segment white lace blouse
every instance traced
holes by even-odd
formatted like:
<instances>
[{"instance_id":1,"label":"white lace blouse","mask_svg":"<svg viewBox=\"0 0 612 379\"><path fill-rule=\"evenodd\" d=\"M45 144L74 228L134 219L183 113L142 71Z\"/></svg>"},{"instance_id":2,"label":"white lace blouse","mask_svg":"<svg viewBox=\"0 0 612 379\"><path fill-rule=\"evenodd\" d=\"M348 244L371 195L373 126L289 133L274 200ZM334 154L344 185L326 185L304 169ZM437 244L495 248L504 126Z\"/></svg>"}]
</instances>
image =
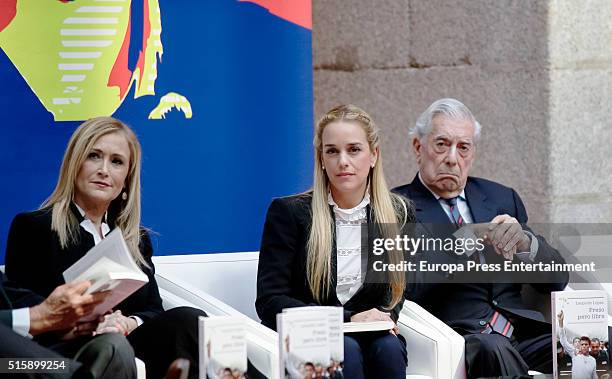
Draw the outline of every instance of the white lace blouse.
<instances>
[{"instance_id":1,"label":"white lace blouse","mask_svg":"<svg viewBox=\"0 0 612 379\"><path fill-rule=\"evenodd\" d=\"M343 209L338 206L333 199L330 192L328 195L328 203L333 206L333 211L335 216L336 238L337 264L337 278L336 293L338 298L343 305L361 288L362 284L361 251L361 230L362 224L367 223L367 206L370 202L369 194L367 192L363 199L356 207L349 209Z\"/></svg>"}]
</instances>

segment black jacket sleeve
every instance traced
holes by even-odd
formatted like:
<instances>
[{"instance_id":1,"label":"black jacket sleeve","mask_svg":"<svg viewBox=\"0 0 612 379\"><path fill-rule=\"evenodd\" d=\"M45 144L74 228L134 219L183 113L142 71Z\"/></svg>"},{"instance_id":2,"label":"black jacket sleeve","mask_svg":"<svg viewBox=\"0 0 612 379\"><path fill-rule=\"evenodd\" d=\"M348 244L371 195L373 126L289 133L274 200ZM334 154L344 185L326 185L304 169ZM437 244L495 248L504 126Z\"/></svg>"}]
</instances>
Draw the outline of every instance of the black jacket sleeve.
<instances>
[{"instance_id":1,"label":"black jacket sleeve","mask_svg":"<svg viewBox=\"0 0 612 379\"><path fill-rule=\"evenodd\" d=\"M285 199L275 199L271 204L268 210L263 232L258 265L256 310L264 325L274 329L276 324L276 314L281 313L284 308L306 306L306 303L291 296L291 289L292 267L298 253L297 239L299 231L295 218L287 204Z\"/></svg>"},{"instance_id":2,"label":"black jacket sleeve","mask_svg":"<svg viewBox=\"0 0 612 379\"><path fill-rule=\"evenodd\" d=\"M50 230L43 230L42 224L35 219L31 213L22 213L15 216L12 222L7 239L5 269L6 274L12 283L14 288L26 288L42 296L48 296L57 284L51 278L53 267L48 266L48 260L50 252ZM52 287L48 283L53 283Z\"/></svg>"},{"instance_id":3,"label":"black jacket sleeve","mask_svg":"<svg viewBox=\"0 0 612 379\"><path fill-rule=\"evenodd\" d=\"M26 289L17 288L7 280L5 275L0 270L0 323L12 329L12 309L27 308L40 304L44 299L44 298Z\"/></svg>"}]
</instances>

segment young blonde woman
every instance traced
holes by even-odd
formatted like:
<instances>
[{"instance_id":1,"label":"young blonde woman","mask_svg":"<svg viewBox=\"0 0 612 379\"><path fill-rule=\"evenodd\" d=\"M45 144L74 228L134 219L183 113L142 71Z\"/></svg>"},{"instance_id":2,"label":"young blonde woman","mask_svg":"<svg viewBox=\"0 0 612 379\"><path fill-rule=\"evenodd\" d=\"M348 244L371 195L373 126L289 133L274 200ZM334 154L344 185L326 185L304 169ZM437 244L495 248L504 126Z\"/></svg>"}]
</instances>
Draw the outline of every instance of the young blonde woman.
<instances>
[{"instance_id":1,"label":"young blonde woman","mask_svg":"<svg viewBox=\"0 0 612 379\"><path fill-rule=\"evenodd\" d=\"M256 309L264 324L272 328L276 327L275 316L285 308L313 305L343 306L345 321L358 322L380 320L391 320L396 322L403 303L405 280L403 273L390 273L385 281L374 280L362 265L362 259L373 257L371 252L362 252L361 237L362 225L366 222L369 240L377 236L392 238L401 226L414 220L414 213L408 201L389 192L383 172L379 132L371 118L364 110L352 105L343 105L330 110L317 124L314 137L315 161L313 189L306 193L274 200L269 207L262 238L258 271ZM370 333L345 336L344 378L382 377L387 378L404 378L407 361L405 343L397 333L397 327L387 333ZM389 254L390 259L400 259L394 254ZM384 224L398 226L380 227Z\"/></svg>"},{"instance_id":2,"label":"young blonde woman","mask_svg":"<svg viewBox=\"0 0 612 379\"><path fill-rule=\"evenodd\" d=\"M100 242L108 232L116 227L121 228L127 245L134 259L148 276L149 282L117 306L114 313L106 316L100 323L79 325L61 338L82 338L93 333L121 333L126 335L137 356L146 362L148 378L161 378L172 361L179 357L191 359L190 379L198 377L197 316L206 314L200 310L184 307L164 311L155 278L152 258L153 250L149 235L140 225L140 184L141 148L136 136L131 129L120 121L110 117L98 117L85 122L73 133L64 156L57 185L50 197L38 211L18 214L13 221L8 238L6 256L6 274L12 281L45 297L56 287L64 283L62 273L96 244ZM61 343L59 335L48 335L44 340L47 345Z\"/></svg>"}]
</instances>

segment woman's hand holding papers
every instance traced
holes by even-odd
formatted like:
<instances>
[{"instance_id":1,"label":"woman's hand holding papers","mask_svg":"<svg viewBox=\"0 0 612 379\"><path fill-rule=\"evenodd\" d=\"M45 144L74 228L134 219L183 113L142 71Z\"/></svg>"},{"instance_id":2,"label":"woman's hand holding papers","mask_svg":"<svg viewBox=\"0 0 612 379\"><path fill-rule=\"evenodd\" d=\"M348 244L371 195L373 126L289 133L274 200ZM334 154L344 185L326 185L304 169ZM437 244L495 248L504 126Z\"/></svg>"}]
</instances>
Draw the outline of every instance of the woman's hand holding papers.
<instances>
[{"instance_id":1,"label":"woman's hand holding papers","mask_svg":"<svg viewBox=\"0 0 612 379\"><path fill-rule=\"evenodd\" d=\"M113 313L108 314L103 316L103 320L98 324L97 328L94 333L96 334L113 333L120 333L124 335L127 335L133 331L138 325L135 319L122 315L121 311L118 310Z\"/></svg>"}]
</instances>

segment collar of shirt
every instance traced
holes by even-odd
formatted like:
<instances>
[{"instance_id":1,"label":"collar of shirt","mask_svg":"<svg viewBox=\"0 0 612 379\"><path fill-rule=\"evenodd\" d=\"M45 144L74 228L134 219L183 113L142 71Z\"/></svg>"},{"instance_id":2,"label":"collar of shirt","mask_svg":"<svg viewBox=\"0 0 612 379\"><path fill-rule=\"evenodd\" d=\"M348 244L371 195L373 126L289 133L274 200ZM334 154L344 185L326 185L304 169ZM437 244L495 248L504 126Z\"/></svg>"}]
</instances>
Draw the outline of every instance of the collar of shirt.
<instances>
[{"instance_id":1,"label":"collar of shirt","mask_svg":"<svg viewBox=\"0 0 612 379\"><path fill-rule=\"evenodd\" d=\"M84 219L80 224L87 232L91 234L94 239L94 243L97 245L103 238L105 236L109 233L110 229L106 221L107 217L107 213L105 213L101 226L102 236L98 233L93 222L86 216L85 212L78 204L74 203L79 212Z\"/></svg>"},{"instance_id":2,"label":"collar of shirt","mask_svg":"<svg viewBox=\"0 0 612 379\"><path fill-rule=\"evenodd\" d=\"M366 207L370 204L370 199L369 192L370 191L366 190L365 196L359 204L353 208L347 209L340 208L334 200L330 192L328 192L328 204L333 206L333 211L337 218L348 221L355 221L361 219L365 219L367 215L366 211Z\"/></svg>"},{"instance_id":3,"label":"collar of shirt","mask_svg":"<svg viewBox=\"0 0 612 379\"><path fill-rule=\"evenodd\" d=\"M463 218L466 223L473 223L470 210L466 198L465 193L465 189L463 189L457 198L457 204L459 212ZM436 198L451 221L452 217L450 207L446 201L428 187L423 180L419 171L418 177L421 182L426 189Z\"/></svg>"}]
</instances>

